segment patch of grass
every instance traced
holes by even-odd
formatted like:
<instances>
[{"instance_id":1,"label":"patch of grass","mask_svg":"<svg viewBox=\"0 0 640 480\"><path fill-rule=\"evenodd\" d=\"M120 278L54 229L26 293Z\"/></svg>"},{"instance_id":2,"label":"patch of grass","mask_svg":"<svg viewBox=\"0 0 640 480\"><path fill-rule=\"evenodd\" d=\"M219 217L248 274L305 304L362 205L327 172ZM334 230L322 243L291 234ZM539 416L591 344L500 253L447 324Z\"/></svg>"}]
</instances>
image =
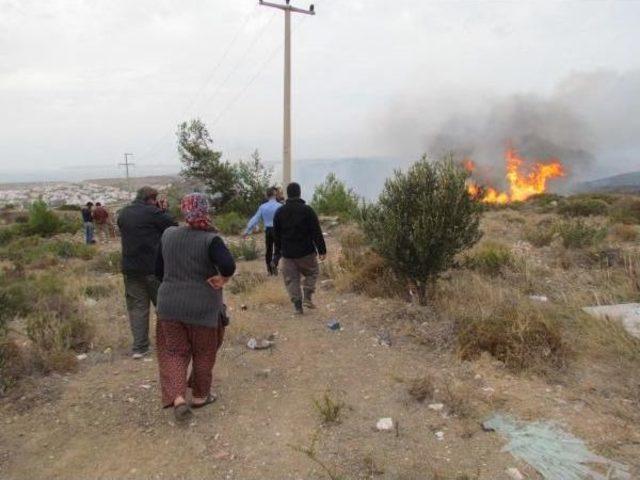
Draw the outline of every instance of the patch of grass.
<instances>
[{"instance_id":1,"label":"patch of grass","mask_svg":"<svg viewBox=\"0 0 640 480\"><path fill-rule=\"evenodd\" d=\"M315 409L320 416L321 420L324 425L335 424L340 423L341 414L346 404L341 400L327 391L323 395L320 399L314 399L313 404Z\"/></svg>"},{"instance_id":2,"label":"patch of grass","mask_svg":"<svg viewBox=\"0 0 640 480\"><path fill-rule=\"evenodd\" d=\"M255 272L240 272L232 278L227 287L230 293L235 294L246 293L252 290L259 285L263 284L267 279L266 274Z\"/></svg>"},{"instance_id":3,"label":"patch of grass","mask_svg":"<svg viewBox=\"0 0 640 480\"><path fill-rule=\"evenodd\" d=\"M492 304L487 301L474 312L469 310L465 316L458 319L458 332L457 339L459 356L466 361L478 358L482 352L487 352L502 362L510 369L516 371L535 370L542 371L548 368L559 368L565 365L569 354L569 349L563 338L563 331L558 316L552 311L546 311L541 307L523 299L504 299L498 303Z\"/></svg>"},{"instance_id":4,"label":"patch of grass","mask_svg":"<svg viewBox=\"0 0 640 480\"><path fill-rule=\"evenodd\" d=\"M239 243L235 243L229 242L227 246L235 259L249 261L255 260L259 257L261 253L259 249L256 244L255 240L251 239L251 240L244 241L244 240Z\"/></svg>"},{"instance_id":5,"label":"patch of grass","mask_svg":"<svg viewBox=\"0 0 640 480\"><path fill-rule=\"evenodd\" d=\"M229 235L239 235L243 230L246 227L247 221L244 217L235 211L230 211L232 212L225 213L215 216L214 221L215 226L221 233Z\"/></svg>"},{"instance_id":6,"label":"patch of grass","mask_svg":"<svg viewBox=\"0 0 640 480\"><path fill-rule=\"evenodd\" d=\"M509 248L502 244L494 242L484 242L470 253L465 255L464 264L467 268L476 270L488 275L497 275L501 273L504 268L513 264L514 259Z\"/></svg>"},{"instance_id":7,"label":"patch of grass","mask_svg":"<svg viewBox=\"0 0 640 480\"><path fill-rule=\"evenodd\" d=\"M29 316L26 326L27 334L30 340L43 352L48 352L72 350L76 352L80 352L87 351L93 337L93 329L87 320L78 315L64 316L56 313L48 314L43 312Z\"/></svg>"},{"instance_id":8,"label":"patch of grass","mask_svg":"<svg viewBox=\"0 0 640 480\"><path fill-rule=\"evenodd\" d=\"M120 251L112 251L114 252L103 253L99 254L93 261L91 264L91 268L95 271L101 273L105 273L116 274L121 273L121 269L122 257Z\"/></svg>"},{"instance_id":9,"label":"patch of grass","mask_svg":"<svg viewBox=\"0 0 640 480\"><path fill-rule=\"evenodd\" d=\"M475 395L470 386L458 381L450 377L444 384L441 390L442 400L446 406L449 413L464 419L470 418L474 416L476 411L471 400Z\"/></svg>"},{"instance_id":10,"label":"patch of grass","mask_svg":"<svg viewBox=\"0 0 640 480\"><path fill-rule=\"evenodd\" d=\"M591 246L596 246L602 242L606 237L608 228L599 226L593 226L580 219L569 221L561 222L557 224L557 231L562 240L564 248L583 248Z\"/></svg>"},{"instance_id":11,"label":"patch of grass","mask_svg":"<svg viewBox=\"0 0 640 480\"><path fill-rule=\"evenodd\" d=\"M610 215L613 220L625 224L640 224L640 198L629 196L623 196L612 205Z\"/></svg>"},{"instance_id":12,"label":"patch of grass","mask_svg":"<svg viewBox=\"0 0 640 480\"><path fill-rule=\"evenodd\" d=\"M285 306L290 304L290 300L286 291L281 282L266 282L260 284L260 288L252 288L249 293L249 297L251 301L260 306L267 305L276 305Z\"/></svg>"},{"instance_id":13,"label":"patch of grass","mask_svg":"<svg viewBox=\"0 0 640 480\"><path fill-rule=\"evenodd\" d=\"M98 300L97 299L105 298L110 296L113 290L111 286L103 284L90 284L85 287L84 292L85 296Z\"/></svg>"},{"instance_id":14,"label":"patch of grass","mask_svg":"<svg viewBox=\"0 0 640 480\"><path fill-rule=\"evenodd\" d=\"M574 199L570 199L560 204L558 208L558 212L563 215L569 217L581 217L590 216L607 215L609 211L609 204L603 200L596 198L578 198Z\"/></svg>"},{"instance_id":15,"label":"patch of grass","mask_svg":"<svg viewBox=\"0 0 640 480\"><path fill-rule=\"evenodd\" d=\"M535 226L529 226L524 229L523 234L523 239L536 247L542 247L550 245L554 239L557 233L555 223L547 219L538 222Z\"/></svg>"},{"instance_id":16,"label":"patch of grass","mask_svg":"<svg viewBox=\"0 0 640 480\"><path fill-rule=\"evenodd\" d=\"M618 223L611 228L611 232L614 237L620 241L625 242L635 242L638 238L639 235L638 228L634 225Z\"/></svg>"},{"instance_id":17,"label":"patch of grass","mask_svg":"<svg viewBox=\"0 0 640 480\"><path fill-rule=\"evenodd\" d=\"M429 375L421 377L418 377L410 381L408 387L408 392L410 396L419 402L423 402L426 400L432 400L434 397L435 389L433 379Z\"/></svg>"}]
</instances>

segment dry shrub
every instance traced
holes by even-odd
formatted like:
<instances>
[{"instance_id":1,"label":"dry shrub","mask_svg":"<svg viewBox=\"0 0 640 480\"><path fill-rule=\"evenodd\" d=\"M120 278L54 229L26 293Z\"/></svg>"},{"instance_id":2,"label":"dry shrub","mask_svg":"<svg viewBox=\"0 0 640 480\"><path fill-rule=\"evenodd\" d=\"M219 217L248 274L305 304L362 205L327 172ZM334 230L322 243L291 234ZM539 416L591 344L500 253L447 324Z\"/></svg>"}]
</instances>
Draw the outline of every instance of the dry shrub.
<instances>
[{"instance_id":1,"label":"dry shrub","mask_svg":"<svg viewBox=\"0 0 640 480\"><path fill-rule=\"evenodd\" d=\"M423 402L426 400L432 400L434 396L435 389L432 377L428 375L416 378L410 381L408 387L408 392L410 396L419 402Z\"/></svg>"},{"instance_id":2,"label":"dry shrub","mask_svg":"<svg viewBox=\"0 0 640 480\"><path fill-rule=\"evenodd\" d=\"M227 288L228 288L229 292L233 294L245 293L251 291L257 286L265 282L267 278L266 274L259 272L253 272L245 271L236 274L232 279Z\"/></svg>"},{"instance_id":3,"label":"dry shrub","mask_svg":"<svg viewBox=\"0 0 640 480\"><path fill-rule=\"evenodd\" d=\"M514 260L510 250L507 246L496 242L491 242L487 241L480 245L471 252L465 255L464 260L464 265L468 268L474 269L488 275L497 275L501 273L505 267L512 265Z\"/></svg>"},{"instance_id":4,"label":"dry shrub","mask_svg":"<svg viewBox=\"0 0 640 480\"><path fill-rule=\"evenodd\" d=\"M78 352L83 352L88 350L90 346L94 331L92 326L83 318L74 314L68 315L61 315L55 312L46 313L42 312L30 316L27 320L27 334L30 340L43 352L50 352L72 350Z\"/></svg>"},{"instance_id":5,"label":"dry shrub","mask_svg":"<svg viewBox=\"0 0 640 480\"><path fill-rule=\"evenodd\" d=\"M285 287L279 282L264 282L257 288L253 289L250 293L249 297L251 301L258 305L286 305L290 303Z\"/></svg>"},{"instance_id":6,"label":"dry shrub","mask_svg":"<svg viewBox=\"0 0 640 480\"><path fill-rule=\"evenodd\" d=\"M633 225L620 223L612 226L611 232L615 238L623 242L633 242L637 240L639 235L637 227Z\"/></svg>"},{"instance_id":7,"label":"dry shrub","mask_svg":"<svg viewBox=\"0 0 640 480\"><path fill-rule=\"evenodd\" d=\"M557 224L557 231L562 240L564 248L583 248L591 246L596 246L604 240L607 234L607 228L596 225L592 225L582 220L574 220L563 222Z\"/></svg>"},{"instance_id":8,"label":"dry shrub","mask_svg":"<svg viewBox=\"0 0 640 480\"><path fill-rule=\"evenodd\" d=\"M563 339L561 326L557 318L544 312L542 308L527 301L518 302L507 300L500 304L493 305L489 308L459 319L458 328L458 351L461 358L465 360L477 359L484 350L504 363L509 368L516 371L531 370L544 370L550 367L557 368L564 366L566 362L568 349Z\"/></svg>"},{"instance_id":9,"label":"dry shrub","mask_svg":"<svg viewBox=\"0 0 640 480\"><path fill-rule=\"evenodd\" d=\"M315 409L320 416L321 420L324 425L337 424L341 422L341 414L345 406L344 402L341 398L342 394L334 394L327 390L320 399L314 399L313 404Z\"/></svg>"},{"instance_id":10,"label":"dry shrub","mask_svg":"<svg viewBox=\"0 0 640 480\"><path fill-rule=\"evenodd\" d=\"M538 223L535 227L530 226L524 229L522 238L536 247L543 247L551 244L556 234L555 226L551 223L547 221L543 221Z\"/></svg>"},{"instance_id":11,"label":"dry shrub","mask_svg":"<svg viewBox=\"0 0 640 480\"><path fill-rule=\"evenodd\" d=\"M338 291L351 291L365 294L372 297L392 297L403 296L407 294L406 283L397 277L392 271L386 260L368 247L363 233L355 227L347 227L342 232L339 239L342 246L338 263L339 272L335 278Z\"/></svg>"},{"instance_id":12,"label":"dry shrub","mask_svg":"<svg viewBox=\"0 0 640 480\"><path fill-rule=\"evenodd\" d=\"M612 205L611 212L611 216L615 221L627 224L640 224L640 198L628 196L623 196Z\"/></svg>"},{"instance_id":13,"label":"dry shrub","mask_svg":"<svg viewBox=\"0 0 640 480\"><path fill-rule=\"evenodd\" d=\"M477 395L469 385L461 382L452 378L448 378L441 389L440 394L442 402L446 405L448 412L453 415L466 419L476 415L476 410L472 403L471 399Z\"/></svg>"}]
</instances>

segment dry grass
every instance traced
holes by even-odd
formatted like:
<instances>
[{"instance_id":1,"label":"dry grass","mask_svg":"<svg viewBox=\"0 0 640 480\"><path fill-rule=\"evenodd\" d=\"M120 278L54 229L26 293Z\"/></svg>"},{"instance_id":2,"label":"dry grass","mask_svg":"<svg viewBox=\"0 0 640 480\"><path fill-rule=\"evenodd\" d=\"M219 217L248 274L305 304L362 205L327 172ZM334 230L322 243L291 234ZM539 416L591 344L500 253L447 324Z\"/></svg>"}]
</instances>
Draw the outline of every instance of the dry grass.
<instances>
[{"instance_id":1,"label":"dry grass","mask_svg":"<svg viewBox=\"0 0 640 480\"><path fill-rule=\"evenodd\" d=\"M263 284L267 279L266 274L252 271L244 271L236 274L226 288L228 289L230 293L235 294L246 293L252 290L259 285Z\"/></svg>"},{"instance_id":2,"label":"dry grass","mask_svg":"<svg viewBox=\"0 0 640 480\"><path fill-rule=\"evenodd\" d=\"M337 424L341 422L341 415L345 405L344 401L341 399L341 395L327 391L323 395L320 399L314 399L313 404L316 411L320 416L321 420L324 425Z\"/></svg>"},{"instance_id":3,"label":"dry grass","mask_svg":"<svg viewBox=\"0 0 640 480\"><path fill-rule=\"evenodd\" d=\"M433 380L430 375L426 375L421 377L416 378L410 381L408 387L408 392L410 396L414 399L419 402L429 401L433 399L435 390L434 384Z\"/></svg>"},{"instance_id":4,"label":"dry grass","mask_svg":"<svg viewBox=\"0 0 640 480\"><path fill-rule=\"evenodd\" d=\"M250 291L247 297L249 301L254 303L257 305L277 305L284 306L290 304L289 298L285 288L280 278L276 281L267 281L260 284L260 288L256 288Z\"/></svg>"},{"instance_id":5,"label":"dry grass","mask_svg":"<svg viewBox=\"0 0 640 480\"><path fill-rule=\"evenodd\" d=\"M614 238L622 242L635 242L638 238L639 235L638 228L634 225L619 223L614 225L611 229L611 233Z\"/></svg>"}]
</instances>

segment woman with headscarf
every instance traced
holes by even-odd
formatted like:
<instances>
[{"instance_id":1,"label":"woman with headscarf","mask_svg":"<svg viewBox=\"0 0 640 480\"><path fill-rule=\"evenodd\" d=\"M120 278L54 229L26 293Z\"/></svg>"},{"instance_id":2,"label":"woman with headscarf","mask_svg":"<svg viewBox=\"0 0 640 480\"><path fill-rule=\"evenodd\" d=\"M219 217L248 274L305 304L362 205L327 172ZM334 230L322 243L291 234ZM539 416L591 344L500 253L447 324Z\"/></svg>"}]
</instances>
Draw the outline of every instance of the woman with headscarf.
<instances>
[{"instance_id":1,"label":"woman with headscarf","mask_svg":"<svg viewBox=\"0 0 640 480\"><path fill-rule=\"evenodd\" d=\"M171 227L164 231L158 265L158 274L163 278L158 293L157 311L158 315L156 344L158 357L163 408L173 407L176 420L181 421L187 420L192 414L192 408L200 408L214 402L217 397L211 392L212 372L217 352L222 343L225 327L228 323L222 290L224 285L235 272L235 262L228 249L213 227L208 213L209 207L207 199L203 194L194 193L185 196L181 203L181 210L187 222L187 226ZM192 389L192 399L189 405L186 399L187 386ZM186 379L190 362L192 366L191 375Z\"/></svg>"}]
</instances>

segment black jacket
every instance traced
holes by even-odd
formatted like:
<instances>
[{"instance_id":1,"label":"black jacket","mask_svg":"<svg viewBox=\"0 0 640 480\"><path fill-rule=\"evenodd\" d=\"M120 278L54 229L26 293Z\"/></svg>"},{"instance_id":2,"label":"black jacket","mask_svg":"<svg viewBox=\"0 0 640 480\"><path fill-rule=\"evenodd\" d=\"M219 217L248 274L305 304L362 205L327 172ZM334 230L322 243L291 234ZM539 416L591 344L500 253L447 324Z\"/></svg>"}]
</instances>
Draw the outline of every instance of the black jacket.
<instances>
[{"instance_id":1,"label":"black jacket","mask_svg":"<svg viewBox=\"0 0 640 480\"><path fill-rule=\"evenodd\" d=\"M161 237L164 230L177 224L169 215L155 206L137 200L122 209L118 216L117 223L121 233L122 247L122 271L126 274L141 274L150 275L155 273L157 256Z\"/></svg>"},{"instance_id":2,"label":"black jacket","mask_svg":"<svg viewBox=\"0 0 640 480\"><path fill-rule=\"evenodd\" d=\"M283 258L300 258L316 252L321 255L326 255L326 246L318 218L314 210L301 199L295 198L286 200L286 204L278 209L274 218L274 233L276 248Z\"/></svg>"}]
</instances>

